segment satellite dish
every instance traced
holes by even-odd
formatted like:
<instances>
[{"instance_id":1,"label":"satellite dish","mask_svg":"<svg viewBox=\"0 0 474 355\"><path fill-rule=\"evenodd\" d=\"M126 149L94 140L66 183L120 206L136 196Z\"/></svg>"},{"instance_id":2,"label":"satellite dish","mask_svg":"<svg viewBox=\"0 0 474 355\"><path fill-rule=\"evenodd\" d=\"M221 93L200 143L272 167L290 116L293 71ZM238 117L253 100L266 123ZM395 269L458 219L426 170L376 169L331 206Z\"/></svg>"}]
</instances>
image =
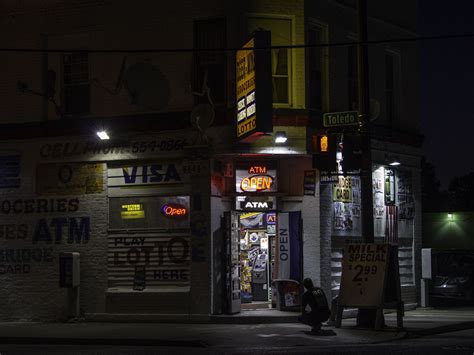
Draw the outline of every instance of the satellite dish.
<instances>
[{"instance_id":1,"label":"satellite dish","mask_svg":"<svg viewBox=\"0 0 474 355\"><path fill-rule=\"evenodd\" d=\"M215 112L213 106L208 103L202 103L195 106L191 112L190 116L191 124L194 128L199 130L200 132L204 134L205 130L210 127L213 122L215 116Z\"/></svg>"},{"instance_id":2,"label":"satellite dish","mask_svg":"<svg viewBox=\"0 0 474 355\"><path fill-rule=\"evenodd\" d=\"M370 99L370 115L371 119L369 120L373 121L379 118L380 114L380 102L376 99Z\"/></svg>"},{"instance_id":3,"label":"satellite dish","mask_svg":"<svg viewBox=\"0 0 474 355\"><path fill-rule=\"evenodd\" d=\"M150 109L160 110L166 107L170 98L170 89L168 80L158 67L148 63L137 63L128 67L123 78L124 83L132 104L143 106Z\"/></svg>"}]
</instances>

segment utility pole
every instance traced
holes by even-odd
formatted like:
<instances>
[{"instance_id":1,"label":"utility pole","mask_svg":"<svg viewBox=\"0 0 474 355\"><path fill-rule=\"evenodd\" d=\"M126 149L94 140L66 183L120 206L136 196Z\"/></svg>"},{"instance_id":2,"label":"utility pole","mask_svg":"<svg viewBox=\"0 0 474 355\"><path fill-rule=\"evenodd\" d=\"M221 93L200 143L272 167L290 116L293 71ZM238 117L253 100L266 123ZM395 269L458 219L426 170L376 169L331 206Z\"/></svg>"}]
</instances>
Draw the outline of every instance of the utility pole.
<instances>
[{"instance_id":1,"label":"utility pole","mask_svg":"<svg viewBox=\"0 0 474 355\"><path fill-rule=\"evenodd\" d=\"M367 0L357 0L357 31L358 35L357 56L358 80L358 99L359 121L359 130L361 135L362 147L361 181L362 233L362 238L364 243L374 243L373 212L372 181L372 156L371 149L370 116L369 73L368 65L367 4ZM359 309L357 317L357 326L367 328L373 328L375 325L376 311L371 309Z\"/></svg>"},{"instance_id":2,"label":"utility pole","mask_svg":"<svg viewBox=\"0 0 474 355\"><path fill-rule=\"evenodd\" d=\"M369 72L368 68L367 27L367 0L357 0L357 30L358 34L357 57L358 79L358 92L359 128L361 136L362 144L361 190L362 224L362 237L364 243L374 243L373 213L372 180L372 160L371 145L370 122Z\"/></svg>"}]
</instances>

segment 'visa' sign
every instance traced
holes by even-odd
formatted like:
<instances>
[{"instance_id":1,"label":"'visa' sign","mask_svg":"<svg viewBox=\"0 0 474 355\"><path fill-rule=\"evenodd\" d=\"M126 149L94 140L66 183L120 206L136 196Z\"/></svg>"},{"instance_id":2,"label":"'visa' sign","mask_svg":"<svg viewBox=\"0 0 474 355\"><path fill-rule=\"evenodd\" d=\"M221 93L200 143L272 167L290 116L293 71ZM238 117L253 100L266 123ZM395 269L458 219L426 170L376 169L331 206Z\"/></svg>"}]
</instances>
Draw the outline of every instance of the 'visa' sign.
<instances>
[{"instance_id":1,"label":"'visa' sign","mask_svg":"<svg viewBox=\"0 0 474 355\"><path fill-rule=\"evenodd\" d=\"M142 165L128 166L116 168L110 168L108 171L108 186L152 185L159 184L183 183L181 168L172 163L167 164L160 164Z\"/></svg>"}]
</instances>

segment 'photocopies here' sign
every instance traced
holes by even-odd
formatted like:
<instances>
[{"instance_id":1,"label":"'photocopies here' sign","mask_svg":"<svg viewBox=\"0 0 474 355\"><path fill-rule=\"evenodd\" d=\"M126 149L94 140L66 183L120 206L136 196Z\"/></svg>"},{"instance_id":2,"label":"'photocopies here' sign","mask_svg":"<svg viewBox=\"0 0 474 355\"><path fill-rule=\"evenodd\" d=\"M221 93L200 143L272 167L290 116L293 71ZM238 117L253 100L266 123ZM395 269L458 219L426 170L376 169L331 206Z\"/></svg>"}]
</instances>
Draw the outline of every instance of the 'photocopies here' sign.
<instances>
[{"instance_id":1,"label":"'photocopies here' sign","mask_svg":"<svg viewBox=\"0 0 474 355\"><path fill-rule=\"evenodd\" d=\"M339 304L343 305L359 307L376 307L382 305L384 294L384 286L389 250L389 244L384 244L371 243L367 244L350 244L345 246L344 250L341 283L339 297Z\"/></svg>"}]
</instances>

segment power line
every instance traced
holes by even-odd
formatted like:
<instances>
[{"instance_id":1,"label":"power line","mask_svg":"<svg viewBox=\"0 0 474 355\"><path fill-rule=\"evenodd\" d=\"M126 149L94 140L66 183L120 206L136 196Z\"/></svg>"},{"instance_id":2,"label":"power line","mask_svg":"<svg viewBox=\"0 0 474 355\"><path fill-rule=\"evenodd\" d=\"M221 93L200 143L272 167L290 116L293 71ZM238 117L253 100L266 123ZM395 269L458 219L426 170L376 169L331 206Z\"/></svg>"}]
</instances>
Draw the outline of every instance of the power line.
<instances>
[{"instance_id":1,"label":"power line","mask_svg":"<svg viewBox=\"0 0 474 355\"><path fill-rule=\"evenodd\" d=\"M0 48L0 52L36 53L68 53L72 52L95 53L175 53L198 52L235 52L243 48L160 48L138 49L80 49L74 48L62 49L52 48L54 49L20 48ZM446 35L409 37L393 39L358 41L350 41L329 43L313 44L279 45L264 47L255 47L256 50L281 49L315 48L322 47L341 47L359 45L370 45L394 43L404 43L422 41L443 40L458 39L473 38L474 34L470 33L466 34L460 34Z\"/></svg>"}]
</instances>

